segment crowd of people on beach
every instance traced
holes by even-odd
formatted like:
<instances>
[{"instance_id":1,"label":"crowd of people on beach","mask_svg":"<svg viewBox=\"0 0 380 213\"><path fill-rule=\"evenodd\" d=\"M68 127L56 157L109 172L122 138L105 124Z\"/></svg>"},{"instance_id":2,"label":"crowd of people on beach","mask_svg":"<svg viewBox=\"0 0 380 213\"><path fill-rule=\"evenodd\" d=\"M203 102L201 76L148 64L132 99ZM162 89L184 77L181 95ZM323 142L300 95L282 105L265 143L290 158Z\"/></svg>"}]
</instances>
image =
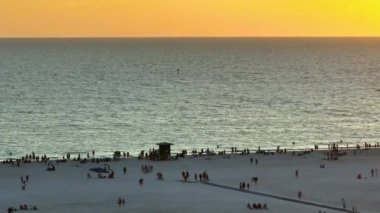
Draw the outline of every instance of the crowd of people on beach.
<instances>
[{"instance_id":1,"label":"crowd of people on beach","mask_svg":"<svg viewBox=\"0 0 380 213\"><path fill-rule=\"evenodd\" d=\"M194 181L198 181L199 178L199 181L204 182L208 182L209 180L209 176L207 172L208 171L204 171L198 174L196 173L194 173ZM181 174L184 181L185 182L187 182L190 176L190 173L187 171L182 171Z\"/></svg>"},{"instance_id":2,"label":"crowd of people on beach","mask_svg":"<svg viewBox=\"0 0 380 213\"><path fill-rule=\"evenodd\" d=\"M149 164L145 164L141 166L141 169L142 173L148 173L153 172L154 167L152 166L154 165Z\"/></svg>"},{"instance_id":3,"label":"crowd of people on beach","mask_svg":"<svg viewBox=\"0 0 380 213\"><path fill-rule=\"evenodd\" d=\"M203 171L205 172L199 173L198 177L199 175L199 180L202 182L208 182L209 180L209 173L208 175L207 171Z\"/></svg>"},{"instance_id":4,"label":"crowd of people on beach","mask_svg":"<svg viewBox=\"0 0 380 213\"><path fill-rule=\"evenodd\" d=\"M47 171L55 171L56 168L54 164L46 155L38 156L34 152L30 155L26 155L19 159L13 160L11 159L3 161L3 163L10 164L20 166L20 163L43 162L47 165ZM194 181L209 181L209 174L205 171L200 173L194 173ZM17 210L37 210L37 207L29 205L24 204L18 209L11 207L8 208L8 213L13 212ZM253 209L267 209L267 204L255 203L252 204L248 203L246 208ZM153 172L154 167L150 164L142 164L141 167L141 173L149 173ZM249 182L239 182L239 189L245 191L249 191L252 186ZM25 191L26 186L29 181L29 175L21 176L21 189ZM182 171L181 174L184 181L187 182L190 177L189 171ZM372 178L378 176L378 168L371 168L370 173ZM258 165L260 159L251 157L249 159L251 165ZM116 204L120 207L125 205L125 200L126 199L119 197ZM158 180L163 180L163 172L157 172L156 175ZM258 177L256 176L251 178L251 182L257 185L258 181ZM111 171L108 178L113 178L115 173L111 170L109 164L107 170ZM298 199L302 199L303 195L301 191L298 191L297 194ZM144 180L143 178L139 178L139 185L143 187ZM297 168L294 172L295 177L298 178L300 174ZM342 207L346 209L346 204L344 199L342 199ZM244 149L242 153L245 154L249 154L249 149ZM338 145L333 145L332 148L334 150L338 150ZM127 172L127 168L123 166L123 173L126 174ZM79 153L77 158L72 160L80 160L81 158ZM96 164L103 161L100 159L96 159ZM370 148L372 144L366 144L365 147ZM94 149L92 153L93 159L95 155ZM380 147L376 143L373 147ZM235 147L232 152L237 152ZM360 173L357 178L362 177ZM329 157L334 157L336 153L334 154ZM87 158L90 158L89 154L87 154ZM68 159L70 159L70 155L67 155ZM104 161L108 162L108 161L105 157ZM56 164L58 167L58 159ZM330 152L330 154L334 152Z\"/></svg>"},{"instance_id":5,"label":"crowd of people on beach","mask_svg":"<svg viewBox=\"0 0 380 213\"><path fill-rule=\"evenodd\" d=\"M7 210L8 213L13 213L19 210L21 211L28 210L38 210L37 206L35 206L24 204L20 204L19 207L19 209L13 207L9 207Z\"/></svg>"},{"instance_id":6,"label":"crowd of people on beach","mask_svg":"<svg viewBox=\"0 0 380 213\"><path fill-rule=\"evenodd\" d=\"M365 148L369 148L373 147L378 148L380 147L380 143L378 142L372 145L373 144L365 142L364 146Z\"/></svg>"},{"instance_id":7,"label":"crowd of people on beach","mask_svg":"<svg viewBox=\"0 0 380 213\"><path fill-rule=\"evenodd\" d=\"M248 203L247 206L248 209L268 209L267 204L265 203L262 204L260 203L255 204L257 203L251 203L253 204Z\"/></svg>"},{"instance_id":8,"label":"crowd of people on beach","mask_svg":"<svg viewBox=\"0 0 380 213\"><path fill-rule=\"evenodd\" d=\"M22 166L21 165L21 163L28 164L26 163L39 162L45 162L45 163L50 160L49 159L46 155L47 154L40 156L34 154L36 153L32 152L33 153L28 155L22 156L20 157L22 158L14 159L7 159L1 162L4 164L8 164L15 165L18 167ZM12 153L9 154L12 155Z\"/></svg>"},{"instance_id":9,"label":"crowd of people on beach","mask_svg":"<svg viewBox=\"0 0 380 213\"><path fill-rule=\"evenodd\" d=\"M249 183L241 182L240 181L239 188L240 190L245 191L245 190L248 191L250 190L250 184Z\"/></svg>"}]
</instances>

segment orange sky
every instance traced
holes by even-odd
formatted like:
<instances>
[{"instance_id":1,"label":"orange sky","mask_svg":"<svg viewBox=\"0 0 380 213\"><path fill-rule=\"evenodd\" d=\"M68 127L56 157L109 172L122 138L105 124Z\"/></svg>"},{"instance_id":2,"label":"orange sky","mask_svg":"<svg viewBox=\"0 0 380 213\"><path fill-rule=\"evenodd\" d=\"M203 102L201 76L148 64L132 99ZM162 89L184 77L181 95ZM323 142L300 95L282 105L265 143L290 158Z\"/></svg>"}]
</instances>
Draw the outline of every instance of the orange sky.
<instances>
[{"instance_id":1,"label":"orange sky","mask_svg":"<svg viewBox=\"0 0 380 213\"><path fill-rule=\"evenodd\" d=\"M0 0L0 37L136 37L179 36L380 36L380 0Z\"/></svg>"}]
</instances>

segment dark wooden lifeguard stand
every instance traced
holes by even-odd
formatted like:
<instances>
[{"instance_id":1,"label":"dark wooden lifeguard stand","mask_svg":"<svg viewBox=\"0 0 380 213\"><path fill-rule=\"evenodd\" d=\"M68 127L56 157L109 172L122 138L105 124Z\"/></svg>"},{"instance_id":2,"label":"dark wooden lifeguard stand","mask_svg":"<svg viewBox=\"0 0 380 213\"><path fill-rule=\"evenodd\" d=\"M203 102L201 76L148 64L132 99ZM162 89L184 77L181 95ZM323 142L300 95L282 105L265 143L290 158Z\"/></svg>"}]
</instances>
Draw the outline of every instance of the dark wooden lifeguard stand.
<instances>
[{"instance_id":1,"label":"dark wooden lifeguard stand","mask_svg":"<svg viewBox=\"0 0 380 213\"><path fill-rule=\"evenodd\" d=\"M159 146L159 160L169 160L170 158L171 153L170 148L171 145L174 145L171 143L163 142L161 143L160 143L155 144Z\"/></svg>"}]
</instances>

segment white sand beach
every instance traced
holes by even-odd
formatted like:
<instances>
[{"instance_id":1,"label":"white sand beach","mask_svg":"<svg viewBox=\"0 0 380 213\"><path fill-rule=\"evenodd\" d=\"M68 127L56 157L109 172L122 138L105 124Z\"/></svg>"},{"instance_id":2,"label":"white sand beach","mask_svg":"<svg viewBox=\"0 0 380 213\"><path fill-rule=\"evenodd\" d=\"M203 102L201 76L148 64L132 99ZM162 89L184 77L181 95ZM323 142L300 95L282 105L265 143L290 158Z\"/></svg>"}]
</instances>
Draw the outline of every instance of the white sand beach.
<instances>
[{"instance_id":1,"label":"white sand beach","mask_svg":"<svg viewBox=\"0 0 380 213\"><path fill-rule=\"evenodd\" d=\"M380 173L371 174L371 169L378 170L380 156L380 150L356 150L355 156L352 149L337 160L323 160L326 156L324 151L313 152L300 156L287 153L268 155L258 154L213 156L187 157L169 161L152 161L129 158L107 163L115 173L115 177L111 179L103 179L97 178L95 173L88 170L94 167L104 167L104 162L82 164L72 161L55 165L56 171L47 171L45 163L22 163L19 167L9 164L0 164L0 212L7 212L9 207L13 207L19 210L21 204L36 206L39 210L28 210L28 212L253 212L281 213L288 212L301 212L310 213L319 211L329 213L341 211L239 191L239 182L250 183L249 191L270 194L288 198L341 208L343 207L342 199L345 200L347 211L356 206L358 212L380 212L379 196L377 189L380 183ZM206 170L210 178L208 182L236 188L236 190L208 185L198 181L194 181L194 173L198 174ZM247 209L247 203L257 203L266 204L269 209ZM145 164L150 164L154 167L151 173L142 173L141 166ZM26 175L30 176L24 191L22 190L20 178ZM181 171L186 171L190 173L189 181L185 183L182 178ZM120 207L116 204L119 197L125 198L125 205ZM163 180L157 180L156 172L163 172ZM258 177L257 186L250 180L254 176ZM258 159L258 164L250 163L250 158ZM138 182L140 178L144 178L144 183L141 187ZM298 191L302 191L302 198L297 197ZM362 174L362 179L357 179L358 174ZM126 174L123 173L123 167L127 168ZM294 175L297 169L300 176ZM92 178L86 177L89 172ZM326 168L321 168L322 163Z\"/></svg>"}]
</instances>

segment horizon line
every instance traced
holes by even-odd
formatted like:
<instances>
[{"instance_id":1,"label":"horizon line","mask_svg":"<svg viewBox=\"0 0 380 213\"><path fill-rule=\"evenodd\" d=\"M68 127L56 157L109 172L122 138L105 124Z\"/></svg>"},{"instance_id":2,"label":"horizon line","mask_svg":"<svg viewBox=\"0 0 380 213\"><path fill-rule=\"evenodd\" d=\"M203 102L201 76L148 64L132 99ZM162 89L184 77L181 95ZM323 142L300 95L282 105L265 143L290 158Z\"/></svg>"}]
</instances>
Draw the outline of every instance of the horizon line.
<instances>
[{"instance_id":1,"label":"horizon line","mask_svg":"<svg viewBox=\"0 0 380 213\"><path fill-rule=\"evenodd\" d=\"M379 36L17 36L13 37L9 36L0 36L0 39L182 39L203 38L213 38L217 39L222 38L220 39L227 38L282 38L380 38L380 34Z\"/></svg>"}]
</instances>

